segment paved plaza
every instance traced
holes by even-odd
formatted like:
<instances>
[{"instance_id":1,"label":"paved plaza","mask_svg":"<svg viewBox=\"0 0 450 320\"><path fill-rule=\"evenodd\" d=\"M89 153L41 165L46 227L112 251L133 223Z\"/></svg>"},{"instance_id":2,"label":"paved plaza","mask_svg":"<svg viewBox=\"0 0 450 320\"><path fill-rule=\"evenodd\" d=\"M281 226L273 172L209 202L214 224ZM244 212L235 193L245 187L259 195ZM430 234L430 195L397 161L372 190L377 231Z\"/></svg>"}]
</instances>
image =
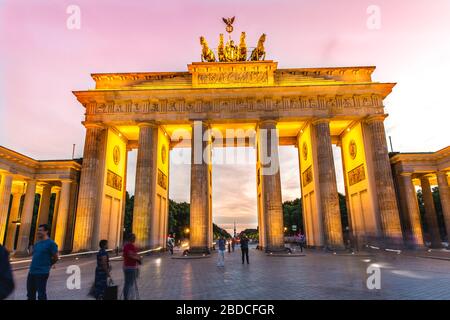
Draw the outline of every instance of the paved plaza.
<instances>
[{"instance_id":1,"label":"paved plaza","mask_svg":"<svg viewBox=\"0 0 450 320\"><path fill-rule=\"evenodd\" d=\"M450 299L450 261L435 259L429 259L392 253L378 254L336 255L319 251L306 251L306 256L278 257L270 257L252 248L250 252L250 265L241 265L239 248L233 253L226 253L225 268L216 267L216 253L209 258L197 259L173 259L166 253L148 256L144 260L138 280L140 299L227 299L231 300L248 299ZM90 299L87 295L94 276L95 256L77 259L67 259L60 261L52 271L48 284L48 299ZM381 290L369 290L366 285L367 267L373 263L381 267ZM22 300L26 298L26 282L27 268L15 270L16 290L10 299ZM69 290L66 285L67 275L67 267L74 264L81 268L81 290ZM121 289L123 280L120 260L113 260L113 277Z\"/></svg>"}]
</instances>

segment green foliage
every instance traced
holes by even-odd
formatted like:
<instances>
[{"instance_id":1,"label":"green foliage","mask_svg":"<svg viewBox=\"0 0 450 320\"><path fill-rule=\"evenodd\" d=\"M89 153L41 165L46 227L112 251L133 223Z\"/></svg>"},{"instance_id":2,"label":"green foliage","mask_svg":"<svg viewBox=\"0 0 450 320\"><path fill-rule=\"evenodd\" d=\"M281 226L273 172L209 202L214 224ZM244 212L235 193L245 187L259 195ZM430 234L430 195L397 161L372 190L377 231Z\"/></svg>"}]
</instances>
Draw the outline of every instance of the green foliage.
<instances>
[{"instance_id":1,"label":"green foliage","mask_svg":"<svg viewBox=\"0 0 450 320\"><path fill-rule=\"evenodd\" d=\"M347 229L348 231L349 225L349 219L345 195L338 193L339 199L339 204L341 216L341 219L342 229L344 233L344 237Z\"/></svg>"},{"instance_id":2,"label":"green foliage","mask_svg":"<svg viewBox=\"0 0 450 320\"><path fill-rule=\"evenodd\" d=\"M221 235L222 236L227 239L232 237L226 230L221 228L215 224L213 224L213 229L214 239L218 239Z\"/></svg>"},{"instance_id":3,"label":"green foliage","mask_svg":"<svg viewBox=\"0 0 450 320\"><path fill-rule=\"evenodd\" d=\"M126 200L125 209L124 226L124 230L125 234L130 234L132 231L133 211L134 205L134 195L130 197L129 193L127 191L126 193Z\"/></svg>"},{"instance_id":4,"label":"green foliage","mask_svg":"<svg viewBox=\"0 0 450 320\"><path fill-rule=\"evenodd\" d=\"M283 204L283 211L284 225L287 229L284 235L291 236L301 231L304 232L303 218L302 209L302 199L298 198L292 201L285 201ZM348 226L348 216L345 195L339 193L339 203L341 215L341 219L343 230L346 230ZM292 226L296 226L296 231L294 230Z\"/></svg>"},{"instance_id":5,"label":"green foliage","mask_svg":"<svg viewBox=\"0 0 450 320\"><path fill-rule=\"evenodd\" d=\"M258 240L259 238L259 233L258 229L245 229L239 234L245 233L245 234L249 239L254 240Z\"/></svg>"},{"instance_id":6,"label":"green foliage","mask_svg":"<svg viewBox=\"0 0 450 320\"><path fill-rule=\"evenodd\" d=\"M293 235L299 232L300 230L303 231L302 203L302 200L298 198L292 201L285 201L282 206L283 210L283 217L284 225L287 229L285 233L287 235ZM293 230L293 226L296 226L296 230Z\"/></svg>"},{"instance_id":7,"label":"green foliage","mask_svg":"<svg viewBox=\"0 0 450 320\"><path fill-rule=\"evenodd\" d=\"M188 236L185 232L189 227L190 211L190 207L189 203L184 202L178 203L172 200L169 200L169 233L175 234L175 239L177 240L182 239Z\"/></svg>"},{"instance_id":8,"label":"green foliage","mask_svg":"<svg viewBox=\"0 0 450 320\"><path fill-rule=\"evenodd\" d=\"M184 232L189 228L189 221L190 217L189 213L190 207L189 203L184 202L179 203L169 199L169 233L175 234L176 241L188 237L188 233ZM304 231L302 212L302 199L296 199L292 201L287 201L283 203L283 212L284 226L287 228L286 235L293 235L299 231ZM132 217L134 200L134 196L130 196L127 192L126 197L125 222L125 232L131 232L132 226ZM339 193L339 201L343 226L344 230L348 225L348 219L345 196ZM225 230L214 224L213 226L214 238L217 238L222 235L227 238L232 236ZM243 230L250 239L258 239L258 229L248 229ZM296 231L293 230L292 226L297 226Z\"/></svg>"}]
</instances>

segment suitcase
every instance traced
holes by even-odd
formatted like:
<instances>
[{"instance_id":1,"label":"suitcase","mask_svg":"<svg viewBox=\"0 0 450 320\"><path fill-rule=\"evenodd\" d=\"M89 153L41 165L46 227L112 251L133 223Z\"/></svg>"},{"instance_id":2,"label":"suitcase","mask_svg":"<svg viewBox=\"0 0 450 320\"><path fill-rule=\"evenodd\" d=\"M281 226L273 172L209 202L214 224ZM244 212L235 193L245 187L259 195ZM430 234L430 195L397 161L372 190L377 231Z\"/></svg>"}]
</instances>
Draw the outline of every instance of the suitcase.
<instances>
[{"instance_id":1,"label":"suitcase","mask_svg":"<svg viewBox=\"0 0 450 320\"><path fill-rule=\"evenodd\" d=\"M112 280L108 282L108 285L105 291L104 296L104 300L118 300L118 286L114 284L114 283Z\"/></svg>"}]
</instances>

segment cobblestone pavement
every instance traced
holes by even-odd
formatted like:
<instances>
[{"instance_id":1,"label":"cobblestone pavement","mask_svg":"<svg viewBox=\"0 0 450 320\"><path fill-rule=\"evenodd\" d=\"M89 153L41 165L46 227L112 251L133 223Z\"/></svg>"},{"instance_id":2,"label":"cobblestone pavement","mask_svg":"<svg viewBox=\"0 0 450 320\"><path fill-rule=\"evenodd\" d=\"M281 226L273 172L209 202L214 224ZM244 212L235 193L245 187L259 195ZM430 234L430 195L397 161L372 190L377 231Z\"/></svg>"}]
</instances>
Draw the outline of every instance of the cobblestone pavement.
<instances>
[{"instance_id":1,"label":"cobblestone pavement","mask_svg":"<svg viewBox=\"0 0 450 320\"><path fill-rule=\"evenodd\" d=\"M250 250L250 265L242 265L240 259L240 251L238 247L235 253L226 253L224 269L216 267L217 255L202 259L172 259L167 253L148 256L144 260L138 282L141 299L228 299L232 300L245 299L450 299L450 261L428 259L394 254L338 255L315 251L307 251L305 256L271 257L254 249ZM60 261L52 271L48 284L48 299L88 299L87 294L94 278L95 257ZM68 290L66 284L67 277L66 268L74 263L81 268L81 290ZM381 268L381 290L368 290L366 284L368 266L375 263ZM17 289L10 299L26 299L26 269L14 271ZM112 261L113 277L121 289L123 278L121 268L121 261Z\"/></svg>"}]
</instances>

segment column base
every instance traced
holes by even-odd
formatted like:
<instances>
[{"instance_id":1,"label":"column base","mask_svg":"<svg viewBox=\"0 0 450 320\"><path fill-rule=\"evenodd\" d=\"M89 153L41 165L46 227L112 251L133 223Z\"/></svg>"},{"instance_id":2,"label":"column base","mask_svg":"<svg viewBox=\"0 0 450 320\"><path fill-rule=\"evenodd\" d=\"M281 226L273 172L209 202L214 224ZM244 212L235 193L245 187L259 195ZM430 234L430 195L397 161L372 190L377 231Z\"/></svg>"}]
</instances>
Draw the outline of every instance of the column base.
<instances>
[{"instance_id":1,"label":"column base","mask_svg":"<svg viewBox=\"0 0 450 320\"><path fill-rule=\"evenodd\" d=\"M266 253L278 253L289 252L291 249L282 245L284 246L268 246L263 249Z\"/></svg>"},{"instance_id":2,"label":"column base","mask_svg":"<svg viewBox=\"0 0 450 320\"><path fill-rule=\"evenodd\" d=\"M11 256L15 258L22 258L31 257L31 254L27 251L16 251L11 253Z\"/></svg>"},{"instance_id":3,"label":"column base","mask_svg":"<svg viewBox=\"0 0 450 320\"><path fill-rule=\"evenodd\" d=\"M192 248L188 248L190 249L186 250L187 255L208 255L212 253L208 247L194 247Z\"/></svg>"},{"instance_id":4,"label":"column base","mask_svg":"<svg viewBox=\"0 0 450 320\"><path fill-rule=\"evenodd\" d=\"M395 238L386 239L384 242L385 247L391 249L404 249L405 247L405 243L403 239L403 237Z\"/></svg>"},{"instance_id":5,"label":"column base","mask_svg":"<svg viewBox=\"0 0 450 320\"><path fill-rule=\"evenodd\" d=\"M323 247L324 250L327 251L348 251L348 248L344 247L346 246L342 244L343 245L328 245Z\"/></svg>"},{"instance_id":6,"label":"column base","mask_svg":"<svg viewBox=\"0 0 450 320\"><path fill-rule=\"evenodd\" d=\"M431 245L427 248L434 249L441 249L445 247L441 244L429 244Z\"/></svg>"}]
</instances>

